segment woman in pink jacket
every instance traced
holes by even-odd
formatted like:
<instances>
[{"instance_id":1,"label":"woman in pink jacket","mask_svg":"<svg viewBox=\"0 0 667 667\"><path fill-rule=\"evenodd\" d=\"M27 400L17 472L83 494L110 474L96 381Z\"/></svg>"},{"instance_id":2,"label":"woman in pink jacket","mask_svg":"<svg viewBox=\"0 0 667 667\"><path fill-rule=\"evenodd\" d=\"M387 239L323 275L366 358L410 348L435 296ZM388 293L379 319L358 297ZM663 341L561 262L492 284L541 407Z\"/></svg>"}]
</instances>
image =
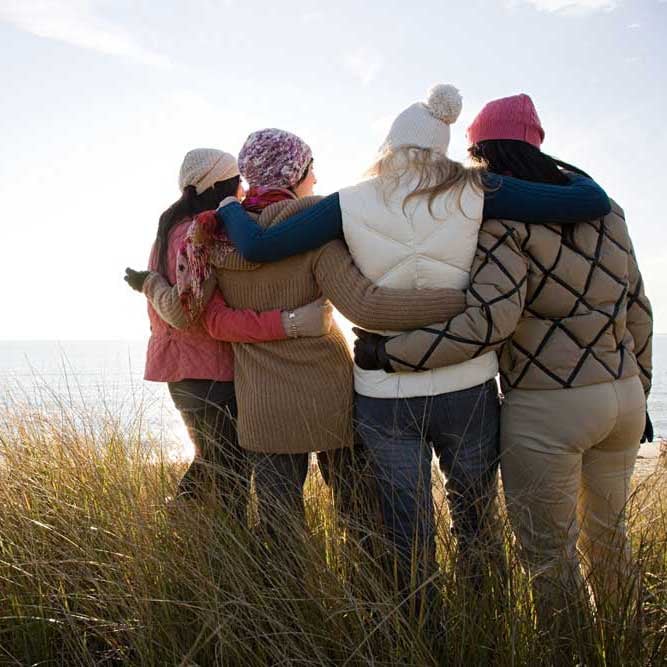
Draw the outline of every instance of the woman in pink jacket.
<instances>
[{"instance_id":1,"label":"woman in pink jacket","mask_svg":"<svg viewBox=\"0 0 667 667\"><path fill-rule=\"evenodd\" d=\"M216 149L196 149L187 153L180 169L179 184L182 196L160 216L157 234L149 260L149 271L137 272L127 269L125 279L133 288L147 295L151 330L145 369L145 380L167 383L171 396L185 423L194 446L195 457L178 485L178 498L203 499L213 491L217 500L240 520L244 520L249 487L250 467L247 454L238 444L235 424L237 409L234 391L234 359L230 342L262 342L286 339L286 313L276 310L259 313L250 310L235 310L228 307L212 282L206 286L208 316L197 323L184 323L176 283L178 252L194 217L201 212L214 209L223 198L240 193L240 176L235 157ZM323 335L331 325L331 307L314 303L290 313L289 327L290 335ZM157 289L162 278L159 274L165 276L174 288L169 292ZM201 324L206 319L208 330Z\"/></svg>"}]
</instances>

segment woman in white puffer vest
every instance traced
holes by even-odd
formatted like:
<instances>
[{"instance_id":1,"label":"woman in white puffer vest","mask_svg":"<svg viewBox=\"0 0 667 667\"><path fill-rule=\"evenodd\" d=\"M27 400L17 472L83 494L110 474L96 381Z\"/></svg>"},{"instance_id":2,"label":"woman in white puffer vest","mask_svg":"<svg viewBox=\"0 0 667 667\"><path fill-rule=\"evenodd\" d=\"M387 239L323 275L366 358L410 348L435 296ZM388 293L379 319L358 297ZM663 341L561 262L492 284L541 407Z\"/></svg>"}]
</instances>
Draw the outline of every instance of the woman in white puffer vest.
<instances>
[{"instance_id":1,"label":"woman in white puffer vest","mask_svg":"<svg viewBox=\"0 0 667 667\"><path fill-rule=\"evenodd\" d=\"M499 365L494 351L460 364L421 373L389 373L355 368L356 414L361 436L368 450L380 491L384 523L398 560L399 587L409 586L412 573L417 573L417 585L428 575L435 565L435 525L431 486L431 464L434 451L444 476L453 532L457 536L460 564L476 564L468 574L479 576L478 542L487 532L483 529L485 515L495 494L499 439L499 404L495 378ZM426 102L413 103L396 118L382 147L382 155L370 171L371 179L339 191L345 239L358 268L377 285L395 288L467 287L485 201L481 174L447 158L451 124L459 117L462 99L455 87L441 84L432 89Z\"/></svg>"}]
</instances>

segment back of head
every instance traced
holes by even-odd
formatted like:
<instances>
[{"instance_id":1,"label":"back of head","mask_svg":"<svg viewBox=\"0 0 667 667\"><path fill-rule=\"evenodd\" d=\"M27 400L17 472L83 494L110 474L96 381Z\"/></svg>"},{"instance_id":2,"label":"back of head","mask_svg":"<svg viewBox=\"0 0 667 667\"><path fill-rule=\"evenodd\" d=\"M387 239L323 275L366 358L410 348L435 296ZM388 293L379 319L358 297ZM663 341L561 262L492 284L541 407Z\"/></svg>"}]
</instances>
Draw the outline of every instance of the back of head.
<instances>
[{"instance_id":1,"label":"back of head","mask_svg":"<svg viewBox=\"0 0 667 667\"><path fill-rule=\"evenodd\" d=\"M481 189L481 178L478 171L468 169L447 156L450 140L450 127L458 118L462 109L462 98L458 90L451 84L438 84L431 88L425 101L412 104L399 114L393 122L386 138L381 147L381 155L369 171L369 175L378 177L386 189L395 190L404 179L409 179L411 192L404 198L403 207L411 199L424 196L428 198L429 212L435 199L452 189L460 191L469 184Z\"/></svg>"},{"instance_id":2,"label":"back of head","mask_svg":"<svg viewBox=\"0 0 667 667\"><path fill-rule=\"evenodd\" d=\"M513 140L528 143L539 150L544 140L545 134L535 107L530 97L524 93L494 100L486 104L473 121L468 129L467 134L470 144L491 140Z\"/></svg>"},{"instance_id":3,"label":"back of head","mask_svg":"<svg viewBox=\"0 0 667 667\"><path fill-rule=\"evenodd\" d=\"M313 158L311 149L306 142L296 135L286 131L275 128L266 128L249 134L239 154L239 163L240 171L250 188L269 188L290 189L295 187L303 178Z\"/></svg>"},{"instance_id":4,"label":"back of head","mask_svg":"<svg viewBox=\"0 0 667 667\"><path fill-rule=\"evenodd\" d=\"M556 159L540 151L545 134L535 107L530 97L526 93L494 100L486 104L470 125L467 134L470 143L469 152L474 161L481 167L498 174L511 176L529 181L559 185L568 185L569 179L561 168L587 176L582 170ZM574 226L565 226L563 238L574 244Z\"/></svg>"},{"instance_id":5,"label":"back of head","mask_svg":"<svg viewBox=\"0 0 667 667\"><path fill-rule=\"evenodd\" d=\"M467 135L470 143L469 152L474 161L490 171L531 181L559 184L566 184L568 180L558 167L556 161L541 152L540 148L545 137L545 133L535 107L530 97L524 93L513 96L497 99L486 104L468 128Z\"/></svg>"},{"instance_id":6,"label":"back of head","mask_svg":"<svg viewBox=\"0 0 667 667\"><path fill-rule=\"evenodd\" d=\"M439 84L434 86L429 90L426 101L413 103L398 115L392 124L388 134L381 148L381 153L407 147L426 149L446 155L450 141L450 125L456 122L462 110L462 98L458 90L451 84Z\"/></svg>"},{"instance_id":7,"label":"back of head","mask_svg":"<svg viewBox=\"0 0 667 667\"><path fill-rule=\"evenodd\" d=\"M193 186L198 196L213 186L216 182L220 182L230 179L239 175L239 169L236 160L233 155L220 150L207 148L196 148L185 154L179 173L179 187L182 193L188 186Z\"/></svg>"},{"instance_id":8,"label":"back of head","mask_svg":"<svg viewBox=\"0 0 667 667\"><path fill-rule=\"evenodd\" d=\"M207 148L198 148L190 151L186 154L181 165L178 182L182 196L161 214L155 244L158 271L164 274L167 270L166 261L169 235L174 226L186 219L204 211L216 208L220 201L226 197L236 195L240 181L240 176L237 162L233 155L220 150Z\"/></svg>"}]
</instances>

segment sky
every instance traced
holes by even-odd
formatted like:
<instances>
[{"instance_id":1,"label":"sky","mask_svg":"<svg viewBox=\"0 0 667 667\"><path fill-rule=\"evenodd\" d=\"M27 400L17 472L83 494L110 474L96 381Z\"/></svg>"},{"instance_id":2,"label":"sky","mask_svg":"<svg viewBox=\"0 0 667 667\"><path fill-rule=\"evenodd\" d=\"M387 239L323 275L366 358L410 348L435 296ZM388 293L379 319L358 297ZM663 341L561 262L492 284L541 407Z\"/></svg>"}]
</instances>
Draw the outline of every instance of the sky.
<instances>
[{"instance_id":1,"label":"sky","mask_svg":"<svg viewBox=\"0 0 667 667\"><path fill-rule=\"evenodd\" d=\"M145 268L160 213L179 196L176 177L184 153L193 147L214 147L237 153L250 131L269 126L291 130L306 139L313 148L320 195L357 181L374 156L394 116L411 103L421 99L433 83L453 83L464 96L464 111L452 130L451 157L465 159L465 128L487 100L522 92L532 95L546 131L544 150L588 171L625 210L649 296L653 300L656 332L667 333L667 218L660 209L667 138L664 121L667 98L667 0L432 0L408 3L404 0L319 2L271 2L115 0L0 0L0 200L2 207L0 238L5 288L0 330L1 339L138 339L148 335L145 301L123 283L124 267Z\"/></svg>"}]
</instances>

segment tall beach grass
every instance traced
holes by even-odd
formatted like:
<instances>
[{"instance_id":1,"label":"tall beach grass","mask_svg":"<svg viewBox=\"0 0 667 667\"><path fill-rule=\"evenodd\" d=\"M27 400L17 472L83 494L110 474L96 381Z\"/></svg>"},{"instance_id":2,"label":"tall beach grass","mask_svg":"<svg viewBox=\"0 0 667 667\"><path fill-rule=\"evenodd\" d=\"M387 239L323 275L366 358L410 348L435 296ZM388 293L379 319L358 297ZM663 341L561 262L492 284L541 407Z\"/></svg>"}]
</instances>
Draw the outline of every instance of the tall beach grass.
<instances>
[{"instance_id":1,"label":"tall beach grass","mask_svg":"<svg viewBox=\"0 0 667 667\"><path fill-rule=\"evenodd\" d=\"M16 405L7 407L0 418L0 665L541 665L563 660L563 654L536 626L530 583L520 566L512 536L501 514L497 528L502 531L509 568L505 578L491 571L482 590L473 590L455 571L455 540L450 536L441 485L437 490L440 573L435 580L444 598L435 624L409 612L349 529L336 520L328 490L314 470L307 485L308 535L291 525L272 546L252 531L240 529L213 505L167 505L185 465L164 457L159 438L147 432L141 414L121 423L111 413L73 414L67 406L52 412ZM567 650L572 665L659 665L667 662L667 476L659 470L638 482L629 509L631 533L641 578L640 605L619 604L602 615L593 614L574 623Z\"/></svg>"}]
</instances>

